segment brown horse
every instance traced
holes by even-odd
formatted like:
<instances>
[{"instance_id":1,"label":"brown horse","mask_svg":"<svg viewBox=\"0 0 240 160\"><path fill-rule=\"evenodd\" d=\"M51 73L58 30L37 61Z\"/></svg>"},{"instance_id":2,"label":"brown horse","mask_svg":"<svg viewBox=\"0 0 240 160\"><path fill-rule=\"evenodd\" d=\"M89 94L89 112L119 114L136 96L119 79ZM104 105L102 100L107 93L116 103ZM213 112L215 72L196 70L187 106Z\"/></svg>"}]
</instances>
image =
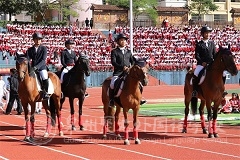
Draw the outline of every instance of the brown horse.
<instances>
[{"instance_id":1,"label":"brown horse","mask_svg":"<svg viewBox=\"0 0 240 160\"><path fill-rule=\"evenodd\" d=\"M54 91L50 98L50 107L48 106L48 102L49 101L45 100L42 101L42 96L41 92L39 92L37 88L36 77L36 73L35 75L33 71L29 73L28 69L29 65L28 59L25 57L17 57L16 66L19 78L19 91L18 89L19 96L21 100L24 111L26 123L26 135L24 140L29 141L33 141L33 138L35 134L34 131L34 123L35 119L34 116L35 110L35 106L36 102L42 102L44 108L46 112L47 118L47 126L46 131L44 135L44 137L48 137L50 132L51 127L51 123L50 108L54 107L57 112L58 122L59 135L63 137L63 133L61 123L60 101L61 95L61 84L59 79L56 74L52 73L53 72L48 72L48 75L51 80L53 84ZM30 104L31 108L31 116L29 115L28 104ZM55 102L52 105L51 102ZM55 116L51 118L55 119Z\"/></svg>"},{"instance_id":2,"label":"brown horse","mask_svg":"<svg viewBox=\"0 0 240 160\"><path fill-rule=\"evenodd\" d=\"M61 105L61 109L66 97L68 97L71 111L70 110L71 116L71 120L72 130L76 130L74 119L74 99L77 98L78 98L79 115L79 122L80 130L84 130L84 126L82 124L82 108L85 97L86 86L85 77L83 76L90 76L90 74L89 59L85 56L83 55L79 57L74 66L69 72L64 75L64 82L62 83L62 87L63 97L60 101Z\"/></svg>"},{"instance_id":3,"label":"brown horse","mask_svg":"<svg viewBox=\"0 0 240 160\"><path fill-rule=\"evenodd\" d=\"M148 84L147 74L146 59L143 60L145 61L136 61L134 65L130 68L128 73L124 81L124 85L122 89L122 92L118 98L115 97L115 101L116 109L109 107L109 102L108 89L110 85L111 79L111 77L109 77L103 82L102 89L102 102L104 106L104 121L103 134L103 138L107 137L106 132L107 134L107 126L111 129L112 129L114 124L113 123L114 119L113 116L115 116L115 133L120 140L121 137L119 133L119 123L118 125L119 115L122 107L125 121L124 123L125 129L125 136L124 144L126 145L130 144L128 139L129 137L128 131L128 127L129 125L127 116L129 109L133 109L133 127L134 125L133 133L135 141L135 144L140 144L140 140L138 139L137 122L138 114L140 107L140 103L142 96L142 94L139 87L140 83L141 82L144 86Z\"/></svg>"},{"instance_id":4,"label":"brown horse","mask_svg":"<svg viewBox=\"0 0 240 160\"><path fill-rule=\"evenodd\" d=\"M208 133L208 137L210 138L214 137L218 137L216 126L217 114L218 108L221 102L223 93L225 88L224 89L224 84L222 78L224 69L225 70L226 70L233 75L237 75L238 71L234 61L234 59L233 55L230 50L230 46L227 47L229 48L222 48L220 45L219 50L216 54L214 62L208 66L205 79L201 85L199 86L198 93L198 98L201 99L199 110L201 122L201 126L203 130L203 133L207 134ZM189 105L191 100L191 104L192 112L196 114L197 106L197 98L191 96L192 94L193 88L191 84L190 86L190 81L193 76L193 71L190 71L186 74L184 90L185 100L185 116L182 133L187 133L187 119L189 112ZM208 123L209 121L208 132L207 130L205 126L204 113L204 108L206 104L208 115ZM212 115L212 111L213 109L213 113ZM213 102L213 107L212 105Z\"/></svg>"}]
</instances>

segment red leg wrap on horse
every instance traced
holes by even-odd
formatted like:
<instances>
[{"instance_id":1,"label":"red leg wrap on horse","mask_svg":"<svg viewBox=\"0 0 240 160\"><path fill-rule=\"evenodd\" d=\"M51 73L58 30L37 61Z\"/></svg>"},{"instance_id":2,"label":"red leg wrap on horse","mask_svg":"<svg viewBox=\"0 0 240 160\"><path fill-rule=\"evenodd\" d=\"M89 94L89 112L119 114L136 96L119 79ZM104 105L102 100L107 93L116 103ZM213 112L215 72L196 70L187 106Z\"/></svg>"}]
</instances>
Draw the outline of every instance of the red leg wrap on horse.
<instances>
[{"instance_id":1,"label":"red leg wrap on horse","mask_svg":"<svg viewBox=\"0 0 240 160\"><path fill-rule=\"evenodd\" d=\"M61 117L61 113L58 118L58 127L59 131L62 131L62 126L61 121L62 123Z\"/></svg>"},{"instance_id":2,"label":"red leg wrap on horse","mask_svg":"<svg viewBox=\"0 0 240 160\"><path fill-rule=\"evenodd\" d=\"M31 122L31 137L34 137L35 136L34 129L34 122Z\"/></svg>"},{"instance_id":3,"label":"red leg wrap on horse","mask_svg":"<svg viewBox=\"0 0 240 160\"><path fill-rule=\"evenodd\" d=\"M124 134L125 139L129 139L128 127L125 127L125 136Z\"/></svg>"},{"instance_id":4,"label":"red leg wrap on horse","mask_svg":"<svg viewBox=\"0 0 240 160\"><path fill-rule=\"evenodd\" d=\"M201 122L201 127L204 128L205 128L205 122L204 115L202 115L200 116Z\"/></svg>"},{"instance_id":5,"label":"red leg wrap on horse","mask_svg":"<svg viewBox=\"0 0 240 160\"><path fill-rule=\"evenodd\" d=\"M138 132L135 126L133 130L133 135L136 140L138 137Z\"/></svg>"},{"instance_id":6,"label":"red leg wrap on horse","mask_svg":"<svg viewBox=\"0 0 240 160\"><path fill-rule=\"evenodd\" d=\"M185 116L184 121L183 128L187 128L187 120L188 116Z\"/></svg>"},{"instance_id":7,"label":"red leg wrap on horse","mask_svg":"<svg viewBox=\"0 0 240 160\"><path fill-rule=\"evenodd\" d=\"M83 125L82 124L82 118L80 114L79 116L79 126Z\"/></svg>"},{"instance_id":8,"label":"red leg wrap on horse","mask_svg":"<svg viewBox=\"0 0 240 160\"><path fill-rule=\"evenodd\" d=\"M47 123L46 132L49 133L50 133L51 127L51 118L49 117L47 117Z\"/></svg>"},{"instance_id":9,"label":"red leg wrap on horse","mask_svg":"<svg viewBox=\"0 0 240 160\"><path fill-rule=\"evenodd\" d=\"M103 134L106 135L107 133L107 126L108 125L104 124L103 129Z\"/></svg>"},{"instance_id":10,"label":"red leg wrap on horse","mask_svg":"<svg viewBox=\"0 0 240 160\"><path fill-rule=\"evenodd\" d=\"M26 121L26 136L30 136L31 126L30 121Z\"/></svg>"},{"instance_id":11,"label":"red leg wrap on horse","mask_svg":"<svg viewBox=\"0 0 240 160\"><path fill-rule=\"evenodd\" d=\"M211 133L212 135L213 131L212 124L210 120L209 122L208 129L209 133Z\"/></svg>"},{"instance_id":12,"label":"red leg wrap on horse","mask_svg":"<svg viewBox=\"0 0 240 160\"><path fill-rule=\"evenodd\" d=\"M72 114L71 117L71 125L74 125L74 114Z\"/></svg>"},{"instance_id":13,"label":"red leg wrap on horse","mask_svg":"<svg viewBox=\"0 0 240 160\"><path fill-rule=\"evenodd\" d=\"M217 121L218 120L213 120L212 124L213 132L213 133L217 133L216 129Z\"/></svg>"},{"instance_id":14,"label":"red leg wrap on horse","mask_svg":"<svg viewBox=\"0 0 240 160\"><path fill-rule=\"evenodd\" d=\"M115 134L119 134L119 127L118 122L115 122Z\"/></svg>"}]
</instances>

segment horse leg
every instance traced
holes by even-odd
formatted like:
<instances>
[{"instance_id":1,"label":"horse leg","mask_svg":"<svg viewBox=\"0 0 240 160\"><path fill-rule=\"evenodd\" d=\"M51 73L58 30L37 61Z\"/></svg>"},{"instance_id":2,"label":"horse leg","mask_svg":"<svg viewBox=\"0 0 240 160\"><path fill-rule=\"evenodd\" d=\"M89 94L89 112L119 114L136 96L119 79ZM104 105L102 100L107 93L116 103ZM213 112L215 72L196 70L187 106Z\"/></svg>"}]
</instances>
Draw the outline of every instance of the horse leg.
<instances>
[{"instance_id":1,"label":"horse leg","mask_svg":"<svg viewBox=\"0 0 240 160\"><path fill-rule=\"evenodd\" d=\"M116 108L115 117L115 133L117 137L117 139L121 140L121 136L119 130L119 122L118 124L119 119L119 115L121 108L119 107Z\"/></svg>"},{"instance_id":2,"label":"horse leg","mask_svg":"<svg viewBox=\"0 0 240 160\"><path fill-rule=\"evenodd\" d=\"M60 107L61 105L59 99L60 98L53 95L51 98L52 98L54 105L54 107L56 111L58 123L59 135L59 136L63 136L64 135L62 129L62 127L63 123L62 125L61 112Z\"/></svg>"},{"instance_id":3,"label":"horse leg","mask_svg":"<svg viewBox=\"0 0 240 160\"><path fill-rule=\"evenodd\" d=\"M104 120L103 133L103 137L101 138L106 139L107 137L107 126L108 116L106 115L104 115Z\"/></svg>"},{"instance_id":4,"label":"horse leg","mask_svg":"<svg viewBox=\"0 0 240 160\"><path fill-rule=\"evenodd\" d=\"M213 138L213 134L212 123L211 124L212 118L212 114L211 103L209 100L206 104L208 115L208 130L209 134L208 132L208 138Z\"/></svg>"},{"instance_id":5,"label":"horse leg","mask_svg":"<svg viewBox=\"0 0 240 160\"><path fill-rule=\"evenodd\" d=\"M34 116L36 107L36 103L34 102L30 104L31 106L31 116L30 117L31 129L30 133L32 138L36 135L35 134L34 130L35 132L34 127L35 117Z\"/></svg>"},{"instance_id":6,"label":"horse leg","mask_svg":"<svg viewBox=\"0 0 240 160\"><path fill-rule=\"evenodd\" d=\"M208 132L206 128L204 115L204 111L205 101L203 100L202 99L200 104L199 111L201 123L201 127L202 127L203 134L208 134Z\"/></svg>"},{"instance_id":7,"label":"horse leg","mask_svg":"<svg viewBox=\"0 0 240 160\"><path fill-rule=\"evenodd\" d=\"M129 139L129 135L128 128L129 124L127 118L127 112L129 112L125 109L123 109L123 112L125 121L124 122L125 130L124 139L125 137L124 144L125 145L129 145L130 144Z\"/></svg>"},{"instance_id":8,"label":"horse leg","mask_svg":"<svg viewBox=\"0 0 240 160\"><path fill-rule=\"evenodd\" d=\"M41 102L43 103L42 104L45 110L47 118L47 121L46 130L43 137L48 137L51 129L51 124L52 122L51 117L50 113L51 114L49 110L48 103L48 102L49 101L45 100Z\"/></svg>"},{"instance_id":9,"label":"horse leg","mask_svg":"<svg viewBox=\"0 0 240 160\"><path fill-rule=\"evenodd\" d=\"M74 104L74 99L73 98L69 98L70 109L71 119L71 124L72 130L76 130L76 128L74 124L75 119L74 116L74 111L75 113L74 109L74 105L73 102Z\"/></svg>"},{"instance_id":10,"label":"horse leg","mask_svg":"<svg viewBox=\"0 0 240 160\"><path fill-rule=\"evenodd\" d=\"M62 96L64 97L60 99L60 112L62 109L62 107L65 100L65 96Z\"/></svg>"},{"instance_id":11,"label":"horse leg","mask_svg":"<svg viewBox=\"0 0 240 160\"><path fill-rule=\"evenodd\" d=\"M79 105L79 126L80 126L80 130L82 130L83 132L84 128L82 124L82 106L83 106L84 97L80 98L78 100L80 100L78 101L79 102L78 105ZM84 95L83 95L84 96Z\"/></svg>"},{"instance_id":12,"label":"horse leg","mask_svg":"<svg viewBox=\"0 0 240 160\"><path fill-rule=\"evenodd\" d=\"M190 102L191 98L189 95L187 98L186 96L184 102L185 100L185 114L183 126L182 133L187 133L187 127L188 121L189 107Z\"/></svg>"},{"instance_id":13,"label":"horse leg","mask_svg":"<svg viewBox=\"0 0 240 160\"><path fill-rule=\"evenodd\" d=\"M217 126L216 128L217 123L217 119L218 111L219 104L215 103L214 102L213 115L212 126L213 130L213 134L215 138L218 138L219 136L217 132L217 128L216 130Z\"/></svg>"},{"instance_id":14,"label":"horse leg","mask_svg":"<svg viewBox=\"0 0 240 160\"><path fill-rule=\"evenodd\" d=\"M22 105L24 110L25 119L26 123L25 125L26 133L24 140L24 141L31 142L30 135L31 137L31 128L30 119L28 113L29 115L28 105L29 104L22 101Z\"/></svg>"},{"instance_id":15,"label":"horse leg","mask_svg":"<svg viewBox=\"0 0 240 160\"><path fill-rule=\"evenodd\" d=\"M134 125L133 131L133 135L135 140L135 144L141 144L140 140L138 138L137 123L138 123L137 119L138 115L139 107L137 108L135 108L133 112L133 127Z\"/></svg>"}]
</instances>

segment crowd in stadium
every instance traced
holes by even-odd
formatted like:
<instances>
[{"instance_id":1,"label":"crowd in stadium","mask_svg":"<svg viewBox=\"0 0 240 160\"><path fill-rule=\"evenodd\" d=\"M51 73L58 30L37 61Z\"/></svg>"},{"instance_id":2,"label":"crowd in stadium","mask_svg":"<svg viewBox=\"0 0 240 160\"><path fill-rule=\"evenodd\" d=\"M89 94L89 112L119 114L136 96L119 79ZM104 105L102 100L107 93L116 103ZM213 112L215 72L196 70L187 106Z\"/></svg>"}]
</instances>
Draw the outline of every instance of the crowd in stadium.
<instances>
[{"instance_id":1,"label":"crowd in stadium","mask_svg":"<svg viewBox=\"0 0 240 160\"><path fill-rule=\"evenodd\" d=\"M44 36L43 43L48 49L49 54L48 59L49 64L61 65L59 60L59 56L62 50L65 48L64 43L67 39L71 39L75 41L74 51L79 54L86 54L89 56L91 64L91 69L94 71L107 71L112 70L110 59L110 53L112 48L115 47L114 37L110 32L108 37L103 34L96 32L97 33L92 32L91 28L78 28L74 26L63 27L57 26L18 25L13 25L7 24L7 33L0 33L0 52L2 52L3 59L7 59L11 56L14 57L16 52L24 54L29 47L33 45L32 37L31 37L34 32L41 32ZM158 70L184 70L189 65L193 65L195 62L194 54L196 40L200 40L201 36L199 32L200 26L190 26L186 25L181 27L176 27L169 25L171 26L158 28L156 27L137 27L133 29L133 34L134 54L139 57L149 57L148 61L151 68ZM231 43L231 50L235 56L235 60L238 67L240 70L240 31L230 26L226 26L222 29L218 28L214 28L211 35L211 39L216 43L216 46L221 45L224 47ZM117 27L115 29L114 34L124 33L129 36L129 27Z\"/></svg>"}]
</instances>

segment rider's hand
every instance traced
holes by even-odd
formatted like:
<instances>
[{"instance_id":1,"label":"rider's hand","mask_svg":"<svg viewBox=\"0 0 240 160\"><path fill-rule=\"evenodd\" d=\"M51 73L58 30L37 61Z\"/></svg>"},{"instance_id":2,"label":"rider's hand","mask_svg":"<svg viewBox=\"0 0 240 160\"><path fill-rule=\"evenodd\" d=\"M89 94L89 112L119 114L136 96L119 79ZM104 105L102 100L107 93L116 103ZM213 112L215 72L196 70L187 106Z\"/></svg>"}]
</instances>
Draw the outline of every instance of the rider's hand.
<instances>
[{"instance_id":1,"label":"rider's hand","mask_svg":"<svg viewBox=\"0 0 240 160\"><path fill-rule=\"evenodd\" d=\"M206 67L207 65L206 61L205 63L204 61L202 64L203 67Z\"/></svg>"},{"instance_id":2,"label":"rider's hand","mask_svg":"<svg viewBox=\"0 0 240 160\"><path fill-rule=\"evenodd\" d=\"M123 71L127 71L126 72L130 69L126 66L124 66Z\"/></svg>"}]
</instances>

